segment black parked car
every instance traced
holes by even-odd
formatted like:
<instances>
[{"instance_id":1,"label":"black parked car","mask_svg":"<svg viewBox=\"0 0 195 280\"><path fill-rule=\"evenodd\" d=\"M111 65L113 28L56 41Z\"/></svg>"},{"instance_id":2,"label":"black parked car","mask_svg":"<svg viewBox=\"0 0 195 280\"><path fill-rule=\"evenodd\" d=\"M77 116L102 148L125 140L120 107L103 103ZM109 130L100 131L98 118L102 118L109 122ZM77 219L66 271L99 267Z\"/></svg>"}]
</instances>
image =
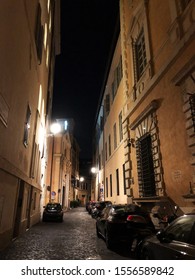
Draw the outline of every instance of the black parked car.
<instances>
[{"instance_id":1,"label":"black parked car","mask_svg":"<svg viewBox=\"0 0 195 280\"><path fill-rule=\"evenodd\" d=\"M97 202L95 201L90 201L87 206L86 208L89 214L91 214L91 212L93 208Z\"/></svg>"},{"instance_id":2,"label":"black parked car","mask_svg":"<svg viewBox=\"0 0 195 280\"><path fill-rule=\"evenodd\" d=\"M56 221L63 222L63 211L62 207L60 203L49 203L43 208L45 208L43 214L42 222L43 220L43 222L50 221Z\"/></svg>"},{"instance_id":3,"label":"black parked car","mask_svg":"<svg viewBox=\"0 0 195 280\"><path fill-rule=\"evenodd\" d=\"M147 238L138 245L138 254L139 258L143 259L168 260L175 260L179 259L184 260L195 260L195 213L192 214L184 215L180 217L175 220L166 228L160 231L155 235Z\"/></svg>"},{"instance_id":4,"label":"black parked car","mask_svg":"<svg viewBox=\"0 0 195 280\"><path fill-rule=\"evenodd\" d=\"M94 206L93 208L92 206L91 215L93 218L98 218L96 217L100 216L101 213L105 207L112 204L112 202L110 201L99 201L101 202L97 202Z\"/></svg>"},{"instance_id":5,"label":"black parked car","mask_svg":"<svg viewBox=\"0 0 195 280\"><path fill-rule=\"evenodd\" d=\"M110 205L104 208L100 216L96 220L96 232L98 237L102 236L105 240L108 248L112 248L116 244L120 242L125 242L131 246L134 240L140 240L145 237L152 234L155 231L154 226L150 218L149 214L140 207L134 204L119 204L117 205Z\"/></svg>"}]
</instances>

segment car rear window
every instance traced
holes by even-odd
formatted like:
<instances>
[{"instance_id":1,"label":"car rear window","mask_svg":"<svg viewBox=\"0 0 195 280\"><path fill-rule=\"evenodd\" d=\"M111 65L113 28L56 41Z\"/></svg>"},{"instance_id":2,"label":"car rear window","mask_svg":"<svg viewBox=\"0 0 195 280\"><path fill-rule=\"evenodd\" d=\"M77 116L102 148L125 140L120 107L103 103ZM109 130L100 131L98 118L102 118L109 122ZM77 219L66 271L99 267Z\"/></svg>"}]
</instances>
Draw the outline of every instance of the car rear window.
<instances>
[{"instance_id":1,"label":"car rear window","mask_svg":"<svg viewBox=\"0 0 195 280\"><path fill-rule=\"evenodd\" d=\"M139 206L135 205L118 205L120 206L116 206L114 207L112 212L118 214L126 213L139 212L141 210Z\"/></svg>"},{"instance_id":2,"label":"car rear window","mask_svg":"<svg viewBox=\"0 0 195 280\"><path fill-rule=\"evenodd\" d=\"M49 210L60 210L61 209L61 205L59 204L49 204L45 207Z\"/></svg>"}]
</instances>

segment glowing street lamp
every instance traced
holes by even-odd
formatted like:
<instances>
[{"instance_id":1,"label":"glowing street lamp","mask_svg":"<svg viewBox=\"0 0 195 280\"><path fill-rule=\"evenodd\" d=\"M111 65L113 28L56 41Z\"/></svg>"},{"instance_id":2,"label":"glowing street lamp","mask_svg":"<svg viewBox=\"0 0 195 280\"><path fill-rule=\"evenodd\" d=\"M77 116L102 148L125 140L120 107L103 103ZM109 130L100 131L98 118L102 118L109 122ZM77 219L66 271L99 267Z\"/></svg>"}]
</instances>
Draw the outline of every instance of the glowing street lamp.
<instances>
[{"instance_id":1,"label":"glowing street lamp","mask_svg":"<svg viewBox=\"0 0 195 280\"><path fill-rule=\"evenodd\" d=\"M61 132L61 127L59 123L53 123L52 125L51 123L50 130L52 134L53 135L57 134Z\"/></svg>"},{"instance_id":2,"label":"glowing street lamp","mask_svg":"<svg viewBox=\"0 0 195 280\"><path fill-rule=\"evenodd\" d=\"M82 182L84 181L84 177L80 177L79 181Z\"/></svg>"},{"instance_id":3,"label":"glowing street lamp","mask_svg":"<svg viewBox=\"0 0 195 280\"><path fill-rule=\"evenodd\" d=\"M94 167L92 167L91 170L92 173L95 174L97 173L97 169Z\"/></svg>"}]
</instances>

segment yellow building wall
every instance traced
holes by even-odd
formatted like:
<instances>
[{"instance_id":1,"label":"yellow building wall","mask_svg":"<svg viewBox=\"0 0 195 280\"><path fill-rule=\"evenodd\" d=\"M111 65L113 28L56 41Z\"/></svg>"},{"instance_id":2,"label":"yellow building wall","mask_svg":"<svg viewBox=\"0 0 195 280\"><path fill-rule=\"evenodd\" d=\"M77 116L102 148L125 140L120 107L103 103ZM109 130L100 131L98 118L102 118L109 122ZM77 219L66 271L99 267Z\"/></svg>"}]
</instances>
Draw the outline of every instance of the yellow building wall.
<instances>
[{"instance_id":1,"label":"yellow building wall","mask_svg":"<svg viewBox=\"0 0 195 280\"><path fill-rule=\"evenodd\" d=\"M104 127L104 143L107 142L107 159L105 162L105 176L104 174L105 180L104 188L105 196L105 200L109 200L115 203L127 203L127 196L124 192L124 180L123 165L125 160L124 157L124 148L123 141L120 141L119 128L119 115L123 110L124 101L123 86L123 80L121 80L115 96L114 100L112 100L111 93L111 87L114 77L114 72L119 63L121 54L121 46L120 35L116 46L111 65L107 82L106 93L110 92L110 98L111 98L109 115L107 116L106 121ZM114 134L113 130L114 124L116 124L117 140L117 146L114 150ZM117 168L119 171L119 194L117 194L116 172ZM111 137L111 156L109 156L109 138L109 134ZM112 175L112 197L110 194L110 175ZM106 177L108 184L108 196L106 196Z\"/></svg>"},{"instance_id":2,"label":"yellow building wall","mask_svg":"<svg viewBox=\"0 0 195 280\"><path fill-rule=\"evenodd\" d=\"M0 3L0 35L1 39L0 50L0 150L0 200L6 202L1 204L0 216L2 221L0 224L0 250L1 245L10 241L20 233L40 220L40 208L41 192L44 188L46 157L44 148L43 150L46 125L46 110L48 90L48 86L49 66L47 62L47 46L49 49L51 42L51 29L49 32L49 14L45 0L35 1L18 1L2 0ZM41 17L41 24L44 30L44 35L48 31L46 39L46 47L43 46L41 63L38 61L35 40L35 34L38 2L40 3L42 12ZM28 105L30 110L30 120L28 128L28 145L24 146L24 135ZM30 214L26 214L28 209L30 205ZM18 209L21 203L22 210ZM10 218L5 223L8 216Z\"/></svg>"},{"instance_id":3,"label":"yellow building wall","mask_svg":"<svg viewBox=\"0 0 195 280\"><path fill-rule=\"evenodd\" d=\"M156 101L157 105L156 114L159 142L159 146L162 164L162 173L165 195L169 197L185 211L193 209L194 204L184 199L183 195L189 193L190 183L194 186L194 166L190 163L192 160L192 154L188 146L188 139L186 127L186 121L183 109L184 107L184 90L176 84L175 80L178 74L188 66L195 64L193 59L195 46L193 25L194 19L193 12L195 9L193 0L189 5L179 18L183 28L179 29L176 15L178 6L175 6L177 1L162 1L158 0L148 1L148 5L144 6L144 1L135 1L130 4L130 1L120 0L121 18L121 28L123 61L127 63L126 68L128 72L124 80L128 86L124 87L128 92L128 96L124 91L126 102L124 107L125 113L130 125L136 121L143 113L152 101ZM136 83L134 79L132 54L130 34L134 34L133 28L140 28L147 19L140 17L139 11L144 11L147 10L146 16L148 16L148 29L145 35L146 44L146 48L151 57L151 66L150 75L144 73L140 80ZM139 197L139 189L137 173L137 161L135 148L131 147L132 173L132 177L135 181L132 185L134 197ZM136 127L130 130L131 137L136 138ZM135 100L133 96L133 85L137 86L137 95ZM192 86L191 91L193 94L195 88ZM137 26L135 23L138 18ZM144 25L145 30L147 25Z\"/></svg>"}]
</instances>

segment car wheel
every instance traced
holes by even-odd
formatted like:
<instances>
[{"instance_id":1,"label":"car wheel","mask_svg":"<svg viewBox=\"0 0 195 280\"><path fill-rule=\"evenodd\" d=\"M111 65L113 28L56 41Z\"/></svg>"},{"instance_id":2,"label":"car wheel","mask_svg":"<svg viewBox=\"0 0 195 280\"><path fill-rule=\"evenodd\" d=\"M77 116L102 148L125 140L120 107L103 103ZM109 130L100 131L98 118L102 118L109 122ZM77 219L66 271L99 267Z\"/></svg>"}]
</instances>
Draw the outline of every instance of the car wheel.
<instances>
[{"instance_id":1,"label":"car wheel","mask_svg":"<svg viewBox=\"0 0 195 280\"><path fill-rule=\"evenodd\" d=\"M106 245L108 249L112 249L113 247L113 242L112 242L110 237L107 231L106 231L105 235L105 239Z\"/></svg>"},{"instance_id":2,"label":"car wheel","mask_svg":"<svg viewBox=\"0 0 195 280\"><path fill-rule=\"evenodd\" d=\"M101 236L98 229L97 224L96 227L96 234L99 239Z\"/></svg>"}]
</instances>

